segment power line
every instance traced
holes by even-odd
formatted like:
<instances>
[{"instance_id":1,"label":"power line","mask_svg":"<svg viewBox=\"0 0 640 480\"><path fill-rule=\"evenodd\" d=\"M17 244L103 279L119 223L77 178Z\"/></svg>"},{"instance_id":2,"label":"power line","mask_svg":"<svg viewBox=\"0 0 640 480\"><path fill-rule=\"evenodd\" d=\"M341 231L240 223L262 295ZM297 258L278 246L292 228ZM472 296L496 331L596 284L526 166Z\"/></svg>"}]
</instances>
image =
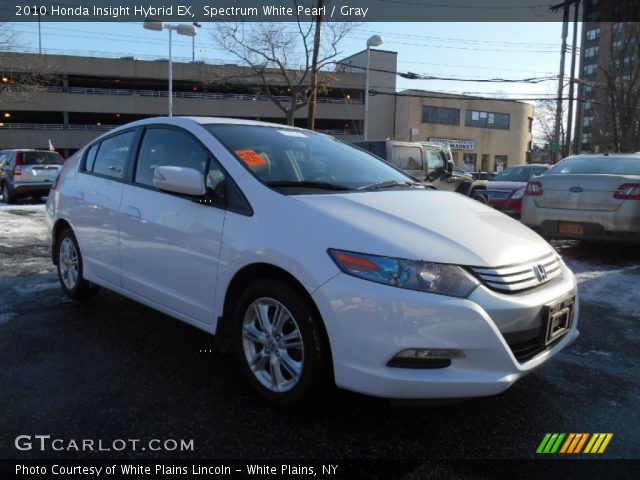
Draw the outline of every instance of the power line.
<instances>
[{"instance_id":1,"label":"power line","mask_svg":"<svg viewBox=\"0 0 640 480\"><path fill-rule=\"evenodd\" d=\"M454 81L489 83L539 83L552 80L556 80L558 76L538 77L533 77L521 79L487 78L464 78L451 76L447 77L441 77L423 73L405 72L400 72L392 70L372 68L368 68L371 71L396 75L406 79L417 80L431 80ZM343 66L347 68L352 68L360 70L367 70L367 68L353 65L349 65L338 61L335 64L339 66Z\"/></svg>"}]
</instances>

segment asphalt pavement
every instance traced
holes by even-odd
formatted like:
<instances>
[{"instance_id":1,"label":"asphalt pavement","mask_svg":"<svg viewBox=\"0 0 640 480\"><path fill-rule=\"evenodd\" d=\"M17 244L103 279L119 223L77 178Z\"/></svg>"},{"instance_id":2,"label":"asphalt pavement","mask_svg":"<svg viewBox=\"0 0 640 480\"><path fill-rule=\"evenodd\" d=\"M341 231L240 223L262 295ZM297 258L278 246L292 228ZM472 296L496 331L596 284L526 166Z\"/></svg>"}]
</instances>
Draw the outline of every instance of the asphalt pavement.
<instances>
[{"instance_id":1,"label":"asphalt pavement","mask_svg":"<svg viewBox=\"0 0 640 480\"><path fill-rule=\"evenodd\" d=\"M578 342L501 395L445 405L407 406L335 389L312 408L298 410L274 407L257 398L240 377L232 358L217 353L212 336L104 289L92 301L77 303L63 296L45 242L43 205L1 206L0 215L0 458L83 457L82 452L17 451L13 442L17 435L47 434L63 438L128 438L193 439L193 452L110 452L104 456L212 458L311 459L319 458L426 459L535 458L537 446L545 432L610 432L614 434L603 458L640 458L640 425L638 421L640 345L640 253L638 248L560 242L555 246L578 276L582 299Z\"/></svg>"}]
</instances>

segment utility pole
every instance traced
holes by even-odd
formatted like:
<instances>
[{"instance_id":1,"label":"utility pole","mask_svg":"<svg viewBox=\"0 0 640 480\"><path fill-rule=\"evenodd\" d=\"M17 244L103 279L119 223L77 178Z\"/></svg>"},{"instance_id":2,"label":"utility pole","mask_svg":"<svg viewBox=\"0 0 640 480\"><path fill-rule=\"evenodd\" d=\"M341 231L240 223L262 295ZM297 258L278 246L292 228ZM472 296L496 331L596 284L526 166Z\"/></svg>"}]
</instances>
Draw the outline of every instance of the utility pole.
<instances>
[{"instance_id":1,"label":"utility pole","mask_svg":"<svg viewBox=\"0 0 640 480\"><path fill-rule=\"evenodd\" d=\"M308 128L314 131L317 106L318 74L318 61L321 35L322 13L319 13L316 18L314 41L311 71L311 86L312 90L308 110ZM322 8L324 4L324 0L318 0L317 5L319 12L322 12Z\"/></svg>"},{"instance_id":2,"label":"utility pole","mask_svg":"<svg viewBox=\"0 0 640 480\"><path fill-rule=\"evenodd\" d=\"M192 39L192 63L195 62L195 36L193 36ZM193 22L192 25L197 28L201 28L203 26L197 22Z\"/></svg>"},{"instance_id":3,"label":"utility pole","mask_svg":"<svg viewBox=\"0 0 640 480\"><path fill-rule=\"evenodd\" d=\"M554 139L555 149L553 157L553 163L555 163L559 160L560 146L560 135L562 120L563 93L564 81L565 56L567 47L568 24L569 12L569 2L564 2L563 7L562 45L561 50L559 74L555 125L554 132Z\"/></svg>"},{"instance_id":4,"label":"utility pole","mask_svg":"<svg viewBox=\"0 0 640 480\"><path fill-rule=\"evenodd\" d=\"M564 147L564 156L568 156L571 154L572 140L573 117L574 105L575 68L577 49L577 40L578 18L580 1L578 0L574 5L573 34L571 58L570 75L569 98L568 117L567 124L566 139Z\"/></svg>"}]
</instances>

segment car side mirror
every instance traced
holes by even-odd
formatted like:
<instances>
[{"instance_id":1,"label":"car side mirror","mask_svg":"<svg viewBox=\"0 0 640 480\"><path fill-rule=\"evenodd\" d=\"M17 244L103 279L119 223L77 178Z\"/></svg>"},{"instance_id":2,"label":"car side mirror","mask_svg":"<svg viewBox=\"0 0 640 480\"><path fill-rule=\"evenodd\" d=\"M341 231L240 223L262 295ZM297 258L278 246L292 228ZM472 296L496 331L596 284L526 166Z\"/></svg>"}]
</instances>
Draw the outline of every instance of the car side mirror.
<instances>
[{"instance_id":1,"label":"car side mirror","mask_svg":"<svg viewBox=\"0 0 640 480\"><path fill-rule=\"evenodd\" d=\"M446 171L450 174L452 174L454 169L454 163L451 161L447 161L446 167Z\"/></svg>"},{"instance_id":2,"label":"car side mirror","mask_svg":"<svg viewBox=\"0 0 640 480\"><path fill-rule=\"evenodd\" d=\"M155 187L161 190L169 192L195 196L201 196L205 194L205 188L204 177L200 172L195 169L191 168L175 166L161 166L155 168L154 172L153 183Z\"/></svg>"}]
</instances>

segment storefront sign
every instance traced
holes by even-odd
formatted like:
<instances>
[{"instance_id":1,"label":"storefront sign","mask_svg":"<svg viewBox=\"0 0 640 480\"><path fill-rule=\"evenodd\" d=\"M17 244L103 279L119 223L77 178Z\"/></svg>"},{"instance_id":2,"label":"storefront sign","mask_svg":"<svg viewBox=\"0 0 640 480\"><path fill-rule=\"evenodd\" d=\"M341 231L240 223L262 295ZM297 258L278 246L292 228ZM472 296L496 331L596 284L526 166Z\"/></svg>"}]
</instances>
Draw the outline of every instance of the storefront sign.
<instances>
[{"instance_id":1,"label":"storefront sign","mask_svg":"<svg viewBox=\"0 0 640 480\"><path fill-rule=\"evenodd\" d=\"M466 150L473 151L475 148L475 141L472 139L451 139L431 137L427 141L437 143L448 145L451 150Z\"/></svg>"}]
</instances>

